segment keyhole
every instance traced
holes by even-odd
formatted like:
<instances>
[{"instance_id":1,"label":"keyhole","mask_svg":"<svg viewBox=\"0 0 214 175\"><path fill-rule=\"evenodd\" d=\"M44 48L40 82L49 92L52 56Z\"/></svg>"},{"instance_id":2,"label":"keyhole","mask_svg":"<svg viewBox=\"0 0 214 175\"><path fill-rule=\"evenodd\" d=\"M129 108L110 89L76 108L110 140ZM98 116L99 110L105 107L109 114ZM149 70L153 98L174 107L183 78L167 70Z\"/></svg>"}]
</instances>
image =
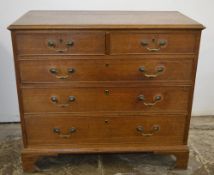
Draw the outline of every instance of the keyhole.
<instances>
[{"instance_id":1,"label":"keyhole","mask_svg":"<svg viewBox=\"0 0 214 175\"><path fill-rule=\"evenodd\" d=\"M110 122L107 120L105 120L105 123L108 124Z\"/></svg>"},{"instance_id":2,"label":"keyhole","mask_svg":"<svg viewBox=\"0 0 214 175\"><path fill-rule=\"evenodd\" d=\"M106 62L105 67L109 67L109 64L107 63Z\"/></svg>"},{"instance_id":3,"label":"keyhole","mask_svg":"<svg viewBox=\"0 0 214 175\"><path fill-rule=\"evenodd\" d=\"M62 43L63 41L63 39L59 39L59 42Z\"/></svg>"},{"instance_id":4,"label":"keyhole","mask_svg":"<svg viewBox=\"0 0 214 175\"><path fill-rule=\"evenodd\" d=\"M109 90L106 90L104 91L105 95L109 95Z\"/></svg>"},{"instance_id":5,"label":"keyhole","mask_svg":"<svg viewBox=\"0 0 214 175\"><path fill-rule=\"evenodd\" d=\"M153 37L152 42L155 43L155 39Z\"/></svg>"}]
</instances>

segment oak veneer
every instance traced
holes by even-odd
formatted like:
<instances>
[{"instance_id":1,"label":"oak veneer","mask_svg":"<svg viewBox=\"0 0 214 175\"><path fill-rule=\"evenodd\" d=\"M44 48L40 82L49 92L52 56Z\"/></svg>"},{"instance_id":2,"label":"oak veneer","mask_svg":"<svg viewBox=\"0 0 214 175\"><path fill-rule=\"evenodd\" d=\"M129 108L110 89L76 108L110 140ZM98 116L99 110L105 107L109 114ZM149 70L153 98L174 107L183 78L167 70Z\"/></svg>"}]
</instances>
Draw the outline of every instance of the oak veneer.
<instances>
[{"instance_id":1,"label":"oak veneer","mask_svg":"<svg viewBox=\"0 0 214 175\"><path fill-rule=\"evenodd\" d=\"M82 145L99 144L108 144L112 145L117 144L130 144L135 143L142 144L145 146L166 146L181 145L183 142L183 138L185 123L185 116L170 116L164 115L157 117L157 115L145 116L144 117L138 116L123 116L113 117L109 116L103 117L102 116L94 117L92 121L90 116L78 117L74 115L71 117L68 115L63 117L59 115L51 116L39 115L41 116L30 116L26 118L26 128L28 135L28 146L50 145L54 145L57 147L61 145L69 145L66 147L77 147L81 144ZM53 128L60 129L59 133L52 134ZM73 127L76 130L70 135L68 130ZM143 134L138 128L139 128L145 129ZM153 129L158 125L157 131ZM38 131L38 125L40 128Z\"/></svg>"},{"instance_id":2,"label":"oak veneer","mask_svg":"<svg viewBox=\"0 0 214 175\"><path fill-rule=\"evenodd\" d=\"M23 171L37 171L35 164L41 157L62 154L138 152L153 152L159 154L173 154L177 159L175 168L187 168L189 152L187 142L197 64L201 31L204 27L200 24L178 12L148 12L84 11L30 11L10 26L12 36L16 74L24 147L22 153Z\"/></svg>"},{"instance_id":3,"label":"oak veneer","mask_svg":"<svg viewBox=\"0 0 214 175\"><path fill-rule=\"evenodd\" d=\"M61 53L72 54L76 55L77 54L88 55L92 54L93 55L99 54L97 55L103 55L105 52L105 32L87 32L83 31L79 32L78 31L74 32L70 31L60 31L56 32L56 31L52 32L48 31L47 32L41 31L42 32L30 33L22 32L18 33L16 39L18 43L20 43L21 44L17 45L17 50L20 55L24 55L24 54L28 55L37 54L54 54ZM46 44L48 43L49 45Z\"/></svg>"},{"instance_id":4,"label":"oak veneer","mask_svg":"<svg viewBox=\"0 0 214 175\"><path fill-rule=\"evenodd\" d=\"M34 88L22 88L22 95L23 99L22 101L24 113L31 113L60 112L91 112L110 111L114 112L121 111L123 112L132 111L133 113L138 111L147 112L157 112L155 113L164 112L169 112L173 113L180 112L186 112L188 108L188 99L191 89L189 86L179 87L163 87L147 86L141 85L141 87L110 87L106 88L88 87L78 87L74 88L70 87L65 88L61 87L55 88L40 88L42 87ZM57 98L57 102L55 102L50 98L55 97ZM69 101L69 97L73 97L76 98L72 101ZM156 103L153 105L147 105L151 103ZM144 100L139 98L144 96ZM160 97L160 99L156 100L157 97Z\"/></svg>"},{"instance_id":5,"label":"oak veneer","mask_svg":"<svg viewBox=\"0 0 214 175\"><path fill-rule=\"evenodd\" d=\"M196 38L194 33L182 33L168 34L156 32L152 33L153 34L142 33L140 31L136 32L112 32L110 35L110 53L113 54L147 54L152 52L148 48L159 48L161 49L153 53L159 54L163 54L175 53L179 54L184 53L193 53L196 51L195 48L195 40ZM162 46L157 45L162 41L164 41L167 43ZM148 45L144 46L142 46L143 42L148 43Z\"/></svg>"},{"instance_id":6,"label":"oak veneer","mask_svg":"<svg viewBox=\"0 0 214 175\"><path fill-rule=\"evenodd\" d=\"M93 59L75 59L71 56L67 57L68 59L64 60L62 56L59 56L55 58L51 56L42 57L37 55L36 60L30 60L27 57L27 60L22 60L19 65L20 67L20 75L22 83L43 83L47 82L52 83L69 83L73 82L96 81L148 81L153 82L157 81L190 82L192 81L192 70L193 60L191 59L185 58L181 61L174 58L172 55L170 59L159 59L161 58L156 59L152 58L138 59L135 58L124 60L124 58L118 59L107 59L109 58L98 59L101 57L97 57ZM160 69L164 69L158 73L161 75L154 78L149 76L156 74ZM58 72L55 74L51 73L50 69L56 69ZM73 69L73 72L68 72L69 69ZM144 67L144 72L140 71ZM63 76L60 78L55 78L58 76ZM64 76L68 76L65 80Z\"/></svg>"},{"instance_id":7,"label":"oak veneer","mask_svg":"<svg viewBox=\"0 0 214 175\"><path fill-rule=\"evenodd\" d=\"M21 29L27 30L32 29L68 29L129 29L197 29L201 30L205 27L199 23L176 11L30 11L20 18L9 27L10 30Z\"/></svg>"}]
</instances>

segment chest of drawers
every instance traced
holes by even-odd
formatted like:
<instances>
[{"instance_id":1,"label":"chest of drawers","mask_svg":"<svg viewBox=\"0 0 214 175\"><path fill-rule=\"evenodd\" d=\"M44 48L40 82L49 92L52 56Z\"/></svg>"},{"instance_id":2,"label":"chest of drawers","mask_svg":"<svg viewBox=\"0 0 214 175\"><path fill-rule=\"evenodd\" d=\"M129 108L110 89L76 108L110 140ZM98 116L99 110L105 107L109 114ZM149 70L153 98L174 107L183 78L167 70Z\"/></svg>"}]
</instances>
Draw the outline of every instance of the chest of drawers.
<instances>
[{"instance_id":1,"label":"chest of drawers","mask_svg":"<svg viewBox=\"0 0 214 175\"><path fill-rule=\"evenodd\" d=\"M10 26L12 36L21 119L24 147L22 153L23 171L35 171L35 163L40 157L60 154L138 152L152 152L162 154L173 154L177 159L176 168L186 168L188 161L188 150L187 141L198 55L201 31L205 27L178 12L113 12L61 11L30 11Z\"/></svg>"}]
</instances>

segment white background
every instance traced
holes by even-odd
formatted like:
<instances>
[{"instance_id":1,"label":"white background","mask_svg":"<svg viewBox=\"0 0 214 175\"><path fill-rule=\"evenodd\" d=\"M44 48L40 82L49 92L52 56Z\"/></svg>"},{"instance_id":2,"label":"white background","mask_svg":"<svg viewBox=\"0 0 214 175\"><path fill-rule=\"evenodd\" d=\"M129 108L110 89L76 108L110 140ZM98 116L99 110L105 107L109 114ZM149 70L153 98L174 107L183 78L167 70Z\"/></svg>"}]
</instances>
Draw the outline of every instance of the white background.
<instances>
[{"instance_id":1,"label":"white background","mask_svg":"<svg viewBox=\"0 0 214 175\"><path fill-rule=\"evenodd\" d=\"M104 0L31 0L0 0L0 74L0 122L19 121L19 115L16 90L11 42L10 33L6 28L11 23L26 12L30 10L150 10L148 11L156 10L179 11L196 20L205 25L207 29L203 31L201 45L198 69L194 99L193 111L193 115L214 115L214 77L213 79L214 71L214 0Z\"/></svg>"}]
</instances>

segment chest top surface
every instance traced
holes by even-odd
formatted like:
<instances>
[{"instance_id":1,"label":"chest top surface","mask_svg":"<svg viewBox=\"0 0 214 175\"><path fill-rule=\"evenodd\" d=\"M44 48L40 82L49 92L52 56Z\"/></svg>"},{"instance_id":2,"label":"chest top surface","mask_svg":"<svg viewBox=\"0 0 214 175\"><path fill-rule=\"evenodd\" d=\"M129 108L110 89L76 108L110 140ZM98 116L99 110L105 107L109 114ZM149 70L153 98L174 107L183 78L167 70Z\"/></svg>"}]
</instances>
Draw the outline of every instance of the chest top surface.
<instances>
[{"instance_id":1,"label":"chest top surface","mask_svg":"<svg viewBox=\"0 0 214 175\"><path fill-rule=\"evenodd\" d=\"M176 11L29 11L24 15L8 27L10 30L19 29L88 29L124 29L185 29L203 29L204 27L203 25L188 17Z\"/></svg>"}]
</instances>

